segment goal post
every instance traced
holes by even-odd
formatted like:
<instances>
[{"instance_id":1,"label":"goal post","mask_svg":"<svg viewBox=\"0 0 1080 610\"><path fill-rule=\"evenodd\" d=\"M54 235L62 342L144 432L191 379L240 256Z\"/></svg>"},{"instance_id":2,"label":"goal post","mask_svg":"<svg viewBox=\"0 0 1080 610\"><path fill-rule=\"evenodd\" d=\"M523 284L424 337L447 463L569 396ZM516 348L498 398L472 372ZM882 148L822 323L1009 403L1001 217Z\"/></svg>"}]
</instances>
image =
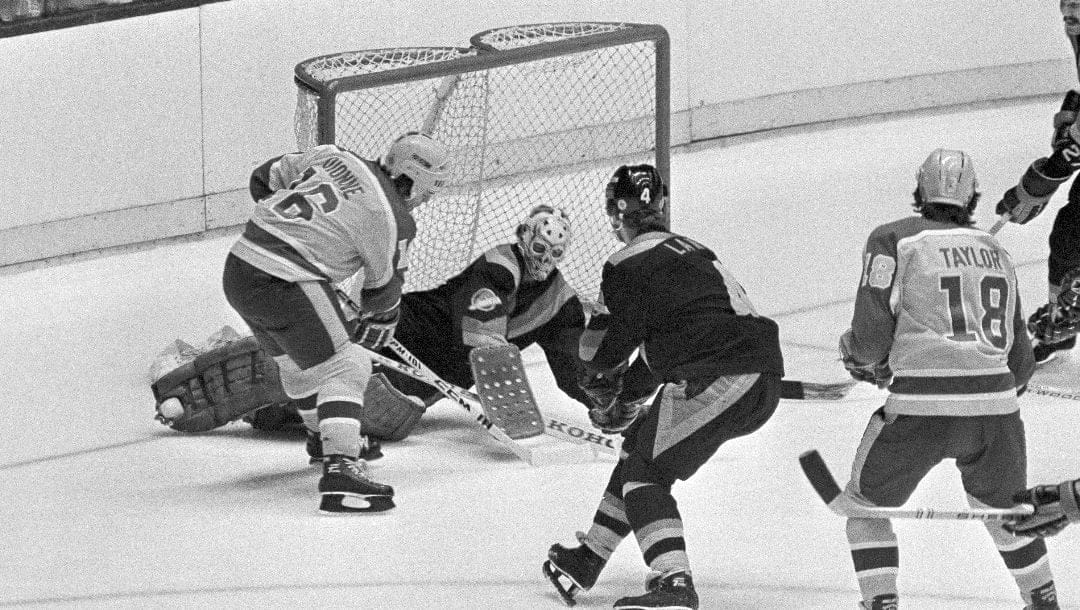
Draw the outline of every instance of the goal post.
<instances>
[{"instance_id":1,"label":"goal post","mask_svg":"<svg viewBox=\"0 0 1080 610\"><path fill-rule=\"evenodd\" d=\"M455 274L492 245L512 240L514 230L529 208L541 202L558 206L570 213L574 230L571 248L560 269L585 301L596 300L603 261L619 247L601 209L606 179L619 164L651 162L668 178L670 138L670 43L665 29L658 25L606 22L574 22L520 25L489 30L471 36L468 47L413 47L342 52L308 59L296 65L297 103L294 123L299 149L332 142L370 159L380 158L394 137L405 131L424 131L450 147L455 165L447 189L415 211L419 233L410 250L406 290L430 289Z\"/></svg>"}]
</instances>

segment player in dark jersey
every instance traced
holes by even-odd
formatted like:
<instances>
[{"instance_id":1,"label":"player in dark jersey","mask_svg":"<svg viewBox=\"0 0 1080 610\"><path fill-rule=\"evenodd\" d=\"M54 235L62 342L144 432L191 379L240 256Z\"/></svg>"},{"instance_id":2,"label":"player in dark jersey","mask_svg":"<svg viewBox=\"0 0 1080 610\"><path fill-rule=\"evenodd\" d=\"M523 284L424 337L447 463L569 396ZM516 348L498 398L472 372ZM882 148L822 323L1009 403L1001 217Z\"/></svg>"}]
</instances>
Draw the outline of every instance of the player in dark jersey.
<instances>
[{"instance_id":1,"label":"player in dark jersey","mask_svg":"<svg viewBox=\"0 0 1080 610\"><path fill-rule=\"evenodd\" d=\"M1049 300L1034 311L1028 323L1028 330L1032 338L1036 362L1043 363L1053 359L1057 352L1072 349L1076 343L1076 335L1080 325L1080 181L1074 180L1068 194L1067 202L1057 213L1049 237L1048 280ZM1009 212L1014 223L1025 224L1040 214L1058 188L1069 179L1080 165L1080 126L1076 123L1080 105L1080 93L1072 89L1066 95L1060 110L1053 120L1052 155L1034 160L1017 185L1008 190L996 207L997 214ZM1066 33L1077 61L1077 72L1080 76L1080 0L1062 0L1060 4Z\"/></svg>"},{"instance_id":2,"label":"player in dark jersey","mask_svg":"<svg viewBox=\"0 0 1080 610\"><path fill-rule=\"evenodd\" d=\"M914 208L919 213L876 227L866 241L850 329L839 338L842 363L856 379L871 382L890 390L884 405L871 416L859 444L845 495L858 504L892 507L904 504L930 469L945 460L954 460L970 504L977 508L1012 508L1013 494L1026 487L1026 443L1016 395L1034 371L1034 359L1028 338L1012 259L991 234L970 226L979 195L972 159L961 150L936 149L918 169ZM888 519L847 518L846 529L864 609L882 610L898 606L899 543ZM987 530L1028 608L1057 609L1055 588L1044 542L1019 539L994 522L986 522Z\"/></svg>"},{"instance_id":3,"label":"player in dark jersey","mask_svg":"<svg viewBox=\"0 0 1080 610\"><path fill-rule=\"evenodd\" d=\"M1071 523L1080 522L1080 479L1066 480L1056 485L1037 485L1017 494L1014 498L1016 501L1034 505L1035 511L1033 515L1005 524L1006 529L1018 535L1041 537L1054 536Z\"/></svg>"},{"instance_id":4,"label":"player in dark jersey","mask_svg":"<svg viewBox=\"0 0 1080 610\"><path fill-rule=\"evenodd\" d=\"M676 481L689 479L726 441L755 432L773 415L780 398L783 363L776 322L757 314L741 286L708 248L689 238L668 232L664 216L668 193L659 173L650 164L618 167L607 186L605 209L618 239L626 245L605 262L602 275L600 311L592 318L581 340L581 355L587 370L581 385L592 401L595 421L607 418L613 430L625 426L623 452L610 477L588 532L578 533L579 547L552 546L543 570L568 602L579 589L588 590L622 539L634 532L651 574L645 594L617 600L615 608L698 608L698 600L692 580L680 514L670 490ZM647 410L621 396L622 386L638 383L643 375L661 389ZM648 367L626 370L634 351Z\"/></svg>"},{"instance_id":5,"label":"player in dark jersey","mask_svg":"<svg viewBox=\"0 0 1080 610\"><path fill-rule=\"evenodd\" d=\"M401 289L407 262L407 249L417 230L410 211L436 193L448 179L449 153L443 145L422 134L408 133L394 140L380 164L329 144L306 151L272 158L254 171L249 184L256 209L226 259L222 287L231 306L238 312L264 350L277 362L285 394L302 402L299 412L309 430L318 433L325 470L319 484L323 512L372 512L393 508L393 488L369 480L360 456L360 416L372 363L355 343L377 350L391 338L399 316ZM357 325L348 321L333 286L364 270L364 279L354 295L364 309Z\"/></svg>"}]
</instances>

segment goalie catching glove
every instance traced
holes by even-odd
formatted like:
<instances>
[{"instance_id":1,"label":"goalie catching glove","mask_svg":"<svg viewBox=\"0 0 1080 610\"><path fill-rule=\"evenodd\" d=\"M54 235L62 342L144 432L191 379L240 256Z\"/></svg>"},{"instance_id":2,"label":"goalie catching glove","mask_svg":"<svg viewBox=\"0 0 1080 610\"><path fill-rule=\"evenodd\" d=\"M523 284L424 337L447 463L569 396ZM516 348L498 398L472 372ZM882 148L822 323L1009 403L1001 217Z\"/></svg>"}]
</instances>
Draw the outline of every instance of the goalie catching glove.
<instances>
[{"instance_id":1,"label":"goalie catching glove","mask_svg":"<svg viewBox=\"0 0 1080 610\"><path fill-rule=\"evenodd\" d=\"M264 406L278 404L283 405L291 402L282 389L277 364L260 348L256 339L249 336L199 354L193 359L166 373L152 383L151 389L155 397L159 420L173 429L184 432L200 432L207 431L237 420ZM168 417L161 414L161 404L171 398L176 398L184 408L181 414Z\"/></svg>"}]
</instances>

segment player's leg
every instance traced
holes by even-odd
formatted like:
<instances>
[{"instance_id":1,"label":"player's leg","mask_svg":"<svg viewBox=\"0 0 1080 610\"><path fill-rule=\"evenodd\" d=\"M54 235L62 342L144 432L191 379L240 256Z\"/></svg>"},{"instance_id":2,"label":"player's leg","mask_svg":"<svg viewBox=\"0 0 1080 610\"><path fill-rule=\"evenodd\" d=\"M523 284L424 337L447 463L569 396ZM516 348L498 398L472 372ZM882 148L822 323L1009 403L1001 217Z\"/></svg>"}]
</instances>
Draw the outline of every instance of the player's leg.
<instances>
[{"instance_id":1,"label":"player's leg","mask_svg":"<svg viewBox=\"0 0 1080 610\"><path fill-rule=\"evenodd\" d=\"M958 418L953 452L970 505L976 508L1010 508L1016 506L1011 496L1027 487L1025 434L1019 411L1004 415ZM986 527L1001 557L1016 582L1027 608L1045 610L1058 609L1055 586L1044 539L1014 536L1003 528L1001 522L985 522Z\"/></svg>"},{"instance_id":2,"label":"player's leg","mask_svg":"<svg viewBox=\"0 0 1080 610\"><path fill-rule=\"evenodd\" d=\"M1072 349L1076 342L1076 333L1080 312L1072 308L1063 309L1059 303L1059 295L1070 286L1062 286L1080 270L1080 180L1074 180L1069 192L1068 203L1058 211L1049 237L1048 282L1048 301L1032 312L1028 327L1033 337L1033 346L1037 363L1043 363L1053 359L1058 352Z\"/></svg>"},{"instance_id":3,"label":"player's leg","mask_svg":"<svg viewBox=\"0 0 1080 610\"><path fill-rule=\"evenodd\" d=\"M745 374L720 377L710 383L685 382L665 385L645 416L634 423L623 446L627 451L623 490L626 514L651 575L643 595L624 597L615 602L615 608L698 608L685 541L683 521L671 489L675 481L688 479L715 454L723 443L754 432L766 423L778 406L781 383L776 375Z\"/></svg>"},{"instance_id":4,"label":"player's leg","mask_svg":"<svg viewBox=\"0 0 1080 610\"><path fill-rule=\"evenodd\" d=\"M593 586L606 563L619 545L632 531L627 518L622 493L624 479L625 453L617 463L613 470L587 533L577 532L578 546L571 547L555 544L550 547L547 560L543 565L543 571L567 603L572 605L574 596L581 591L587 591Z\"/></svg>"},{"instance_id":5,"label":"player's leg","mask_svg":"<svg viewBox=\"0 0 1080 610\"><path fill-rule=\"evenodd\" d=\"M851 477L843 493L858 503L879 506L899 506L906 502L927 472L944 458L944 433L934 422L942 419L888 414L880 407L871 417L865 429L853 462ZM849 518L845 524L854 568L862 596L861 606L869 610L895 608L898 603L897 579L899 570L898 540L888 519Z\"/></svg>"},{"instance_id":6,"label":"player's leg","mask_svg":"<svg viewBox=\"0 0 1080 610\"><path fill-rule=\"evenodd\" d=\"M321 509L333 512L365 512L392 508L393 489L367 479L363 462L357 462L361 450L360 421L364 392L371 370L370 360L352 342L343 311L331 286L325 282L288 282L269 275L230 255L223 279L227 300L253 327L253 332L278 364L282 386L289 397L299 399L316 396L314 408L298 410L308 427L318 431L325 462L319 489L323 497ZM358 498L359 505L351 507L345 502Z\"/></svg>"}]
</instances>

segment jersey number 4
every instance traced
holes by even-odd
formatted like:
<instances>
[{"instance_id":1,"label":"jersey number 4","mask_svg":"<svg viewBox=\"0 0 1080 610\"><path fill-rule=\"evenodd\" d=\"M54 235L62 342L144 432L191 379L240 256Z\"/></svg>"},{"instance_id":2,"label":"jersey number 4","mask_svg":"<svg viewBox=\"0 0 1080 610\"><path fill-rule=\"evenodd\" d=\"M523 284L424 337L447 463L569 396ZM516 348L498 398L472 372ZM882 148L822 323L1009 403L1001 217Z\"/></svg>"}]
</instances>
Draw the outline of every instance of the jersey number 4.
<instances>
[{"instance_id":1,"label":"jersey number 4","mask_svg":"<svg viewBox=\"0 0 1080 610\"><path fill-rule=\"evenodd\" d=\"M324 183L312 188L294 191L273 206L273 211L278 215L288 220L296 220L311 221L316 211L325 214L333 213L339 207L339 201L331 185Z\"/></svg>"},{"instance_id":2,"label":"jersey number 4","mask_svg":"<svg viewBox=\"0 0 1080 610\"><path fill-rule=\"evenodd\" d=\"M981 333L972 332L967 313L969 307L964 297L976 295L964 295L962 290L961 275L945 275L940 277L939 289L947 295L951 329L950 339L959 342L977 341L981 339L998 349L1005 349L1007 342L1007 307L1009 292L1009 284L1005 277L985 275L979 282L979 293L977 299L983 314L979 320L970 320L979 326Z\"/></svg>"}]
</instances>

